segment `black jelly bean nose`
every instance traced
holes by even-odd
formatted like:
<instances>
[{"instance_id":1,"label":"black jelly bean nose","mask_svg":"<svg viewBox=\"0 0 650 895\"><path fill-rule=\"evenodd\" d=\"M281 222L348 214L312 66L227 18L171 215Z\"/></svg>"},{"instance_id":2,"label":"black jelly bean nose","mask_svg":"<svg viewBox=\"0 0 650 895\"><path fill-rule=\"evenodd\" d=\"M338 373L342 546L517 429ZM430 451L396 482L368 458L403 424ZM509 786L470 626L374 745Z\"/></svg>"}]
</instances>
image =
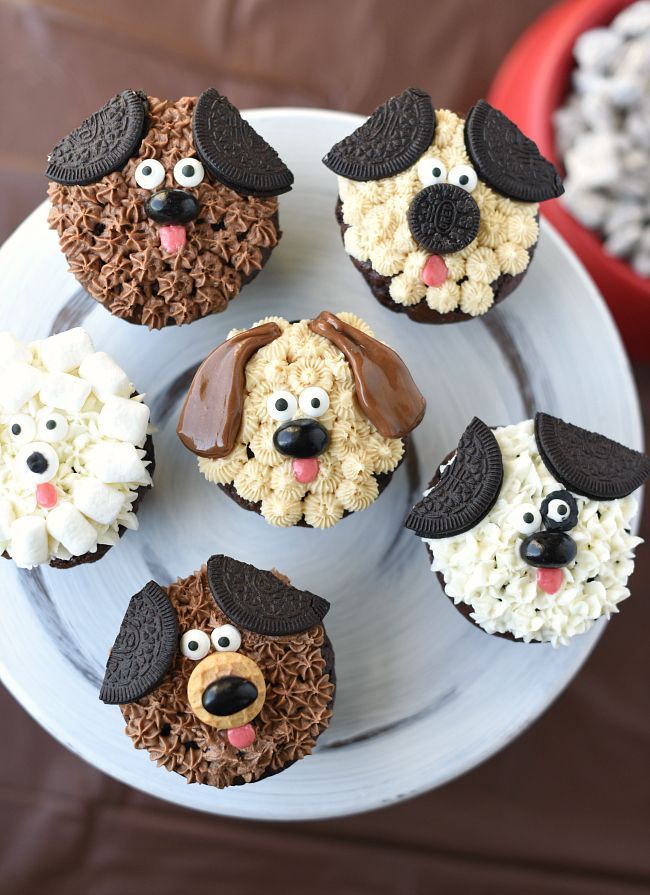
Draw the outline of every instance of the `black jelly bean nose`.
<instances>
[{"instance_id":1,"label":"black jelly bean nose","mask_svg":"<svg viewBox=\"0 0 650 895\"><path fill-rule=\"evenodd\" d=\"M566 566L575 559L577 552L577 546L572 537L565 532L555 531L542 531L529 536L522 543L520 549L520 555L525 562L533 567L544 568L561 568Z\"/></svg>"},{"instance_id":2,"label":"black jelly bean nose","mask_svg":"<svg viewBox=\"0 0 650 895\"><path fill-rule=\"evenodd\" d=\"M459 251L472 242L477 236L480 223L480 211L476 202L469 192L454 184L440 183L425 188L416 195L408 209L408 222L412 235L420 247L434 254L447 254Z\"/></svg>"},{"instance_id":3,"label":"black jelly bean nose","mask_svg":"<svg viewBox=\"0 0 650 895\"><path fill-rule=\"evenodd\" d=\"M199 215L200 206L196 198L185 190L168 190L164 189L151 196L145 205L145 211L152 220L162 224L180 224L189 223Z\"/></svg>"},{"instance_id":4,"label":"black jelly bean nose","mask_svg":"<svg viewBox=\"0 0 650 895\"><path fill-rule=\"evenodd\" d=\"M27 457L26 464L30 471L38 475L45 473L49 465L47 460L43 454L39 452L33 452Z\"/></svg>"},{"instance_id":5,"label":"black jelly bean nose","mask_svg":"<svg viewBox=\"0 0 650 895\"><path fill-rule=\"evenodd\" d=\"M329 443L329 436L327 430L318 421L311 419L299 419L288 421L277 428L273 436L273 442L276 449L285 456L304 459L317 457L325 451Z\"/></svg>"},{"instance_id":6,"label":"black jelly bean nose","mask_svg":"<svg viewBox=\"0 0 650 895\"><path fill-rule=\"evenodd\" d=\"M237 676L226 676L215 681L206 688L202 696L202 704L206 711L214 715L222 717L235 714L247 708L254 703L258 695L257 689L251 681Z\"/></svg>"}]
</instances>

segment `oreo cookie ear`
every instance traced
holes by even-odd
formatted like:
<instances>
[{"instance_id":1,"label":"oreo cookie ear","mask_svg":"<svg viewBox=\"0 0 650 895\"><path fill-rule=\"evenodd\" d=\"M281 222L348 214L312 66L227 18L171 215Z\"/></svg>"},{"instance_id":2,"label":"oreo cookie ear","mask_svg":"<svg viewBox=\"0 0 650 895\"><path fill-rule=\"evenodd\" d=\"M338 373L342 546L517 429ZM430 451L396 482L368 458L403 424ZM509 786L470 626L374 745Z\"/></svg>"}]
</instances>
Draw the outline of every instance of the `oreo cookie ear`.
<instances>
[{"instance_id":1,"label":"oreo cookie ear","mask_svg":"<svg viewBox=\"0 0 650 895\"><path fill-rule=\"evenodd\" d=\"M538 202L559 197L565 191L559 173L551 162L541 155L536 144L522 133L516 124L482 98L470 110L465 121L465 143L468 154L481 179L496 191L510 199L525 202Z\"/></svg>"},{"instance_id":2,"label":"oreo cookie ear","mask_svg":"<svg viewBox=\"0 0 650 895\"><path fill-rule=\"evenodd\" d=\"M537 413L535 419L535 439L542 461L552 475L569 490L591 499L605 501L623 498L642 486L650 474L650 457L620 444L604 436L581 428L544 413Z\"/></svg>"},{"instance_id":3,"label":"oreo cookie ear","mask_svg":"<svg viewBox=\"0 0 650 895\"><path fill-rule=\"evenodd\" d=\"M273 572L260 570L250 565L222 555L214 555L207 562L207 575L208 583L216 603L233 624L258 634L269 636L280 636L298 634L320 623L329 610L330 604L322 598L307 591L302 591L284 582Z\"/></svg>"},{"instance_id":4,"label":"oreo cookie ear","mask_svg":"<svg viewBox=\"0 0 650 895\"><path fill-rule=\"evenodd\" d=\"M210 88L201 94L195 108L192 125L195 146L199 156L212 175L224 184L240 194L261 197L272 197L289 191L293 183L293 175L272 147L260 136L231 103L214 88Z\"/></svg>"},{"instance_id":5,"label":"oreo cookie ear","mask_svg":"<svg viewBox=\"0 0 650 895\"><path fill-rule=\"evenodd\" d=\"M143 589L132 597L107 662L105 674L99 697L105 704L123 704L135 701L146 695L159 685L167 673L178 646L178 626L176 614L167 594L156 582L150 581Z\"/></svg>"},{"instance_id":6,"label":"oreo cookie ear","mask_svg":"<svg viewBox=\"0 0 650 895\"><path fill-rule=\"evenodd\" d=\"M138 150L147 126L148 103L146 95L142 91L126 90L116 95L55 146L49 156L45 175L48 179L64 185L85 185L96 182L108 174L121 169Z\"/></svg>"},{"instance_id":7,"label":"oreo cookie ear","mask_svg":"<svg viewBox=\"0 0 650 895\"><path fill-rule=\"evenodd\" d=\"M406 527L416 532L419 536L433 539L444 538L464 533L476 526L490 511L498 498L503 478L503 464L500 449L494 433L485 423L475 417L462 435L453 459L443 471L439 482L413 507L405 523Z\"/></svg>"},{"instance_id":8,"label":"oreo cookie ear","mask_svg":"<svg viewBox=\"0 0 650 895\"><path fill-rule=\"evenodd\" d=\"M426 92L416 88L409 88L401 94L391 98L375 110L368 120L351 134L333 146L323 159L325 166L338 175L357 181L373 181L393 176L412 166L430 145L435 135L436 118L431 98Z\"/></svg>"}]
</instances>

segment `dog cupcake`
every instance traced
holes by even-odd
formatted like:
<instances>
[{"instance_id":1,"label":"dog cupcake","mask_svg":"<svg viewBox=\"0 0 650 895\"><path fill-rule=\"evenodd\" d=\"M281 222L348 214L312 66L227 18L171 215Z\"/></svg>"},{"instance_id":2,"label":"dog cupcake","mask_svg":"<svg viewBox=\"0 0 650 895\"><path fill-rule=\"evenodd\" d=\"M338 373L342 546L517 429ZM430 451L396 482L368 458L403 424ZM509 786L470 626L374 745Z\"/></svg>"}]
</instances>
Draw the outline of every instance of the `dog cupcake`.
<instances>
[{"instance_id":1,"label":"dog cupcake","mask_svg":"<svg viewBox=\"0 0 650 895\"><path fill-rule=\"evenodd\" d=\"M573 637L590 629L597 619L619 612L617 605L631 594L626 584L634 568L634 551L641 539L631 534L631 524L638 508L632 494L650 476L650 458L604 437L541 412L532 420L492 429L476 417L465 430L455 451L439 467L422 500L412 510L405 525L421 536L433 560L432 569L444 583L445 592L464 615L487 633L527 642L548 642L555 646L569 644Z\"/></svg>"},{"instance_id":2,"label":"dog cupcake","mask_svg":"<svg viewBox=\"0 0 650 895\"><path fill-rule=\"evenodd\" d=\"M126 732L137 748L147 750L158 765L182 775L191 783L202 783L220 788L252 782L274 775L310 753L331 717L335 693L334 653L322 623L330 604L314 594L296 589L280 573L263 571L225 556L216 554L201 570L164 588L152 581L131 599L108 661L100 698L105 703L119 705L126 722Z\"/></svg>"},{"instance_id":3,"label":"dog cupcake","mask_svg":"<svg viewBox=\"0 0 650 895\"><path fill-rule=\"evenodd\" d=\"M560 196L564 190L558 172L513 122L482 99L471 108L465 120L447 110L435 110L428 94L412 87L381 105L361 127L331 148L322 162L338 176L339 194L336 212L347 252L381 304L420 323L448 323L474 318L483 314L517 287L528 269L538 238L538 202Z\"/></svg>"},{"instance_id":4,"label":"dog cupcake","mask_svg":"<svg viewBox=\"0 0 650 895\"><path fill-rule=\"evenodd\" d=\"M154 467L153 443L149 431L149 410L123 370L104 352L96 351L88 334L79 327L26 345L7 332L0 333L0 554L26 569L47 564L56 568L68 568L100 559L116 543L127 528L137 529L136 510L146 490L151 487Z\"/></svg>"},{"instance_id":5,"label":"dog cupcake","mask_svg":"<svg viewBox=\"0 0 650 895\"><path fill-rule=\"evenodd\" d=\"M124 90L56 145L48 159L49 196L51 201L50 226L55 229L73 274L89 293L112 313L125 320L155 329L174 324L183 324L226 309L230 300L260 272L280 238L277 195L290 190L294 177L275 152L226 99L212 87L196 98L183 98L175 102L150 98L140 91Z\"/></svg>"},{"instance_id":6,"label":"dog cupcake","mask_svg":"<svg viewBox=\"0 0 650 895\"><path fill-rule=\"evenodd\" d=\"M368 508L385 488L404 455L406 436L421 422L426 404L399 355L374 338L368 326L353 314L322 312L316 319L291 322L279 317L268 318L247 330L232 332L228 340L216 348L197 370L182 410L177 431L184 445L199 457L199 469L208 481L217 484L240 505L262 515L270 525L329 528L346 516Z\"/></svg>"}]
</instances>

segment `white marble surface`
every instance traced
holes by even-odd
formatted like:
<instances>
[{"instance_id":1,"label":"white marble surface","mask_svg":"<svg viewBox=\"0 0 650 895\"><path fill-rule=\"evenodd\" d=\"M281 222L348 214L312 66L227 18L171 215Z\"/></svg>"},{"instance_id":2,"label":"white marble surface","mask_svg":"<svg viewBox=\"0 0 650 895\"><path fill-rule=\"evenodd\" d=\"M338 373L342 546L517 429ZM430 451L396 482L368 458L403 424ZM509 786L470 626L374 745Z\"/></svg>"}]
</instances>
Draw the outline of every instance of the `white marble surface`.
<instances>
[{"instance_id":1,"label":"white marble surface","mask_svg":"<svg viewBox=\"0 0 650 895\"><path fill-rule=\"evenodd\" d=\"M512 423L541 408L640 448L641 432L637 400L625 356L604 304L576 259L546 223L532 267L521 288L485 319L444 327L422 326L379 307L344 253L334 215L336 180L320 163L321 156L360 121L354 115L287 109L250 112L249 117L296 173L295 191L280 200L284 237L266 269L225 312L184 327L152 333L114 318L79 290L46 223L46 206L38 207L0 251L0 325L29 340L83 321L99 348L113 354L147 396L157 425L155 487L140 509L141 531L131 532L98 564L68 570L19 571L9 562L1 562L0 674L8 689L47 730L83 758L126 783L190 808L247 818L286 819L329 817L375 808L435 787L470 769L512 740L548 706L581 666L603 630L602 622L567 649L517 644L486 636L460 616L440 591L419 538L401 528L402 518L474 413L490 424ZM192 571L216 551L286 572L298 586L319 593L332 602L327 628L335 647L339 685L334 720L313 755L270 780L225 791L185 783L183 778L159 769L125 737L119 708L103 706L97 697L104 662L131 594L152 576L162 583ZM413 437L413 451L376 505L327 531L274 529L206 483L174 433L185 375L235 326L243 327L272 312L292 319L313 316L323 309L356 311L405 358L428 401L427 417Z\"/></svg>"}]
</instances>

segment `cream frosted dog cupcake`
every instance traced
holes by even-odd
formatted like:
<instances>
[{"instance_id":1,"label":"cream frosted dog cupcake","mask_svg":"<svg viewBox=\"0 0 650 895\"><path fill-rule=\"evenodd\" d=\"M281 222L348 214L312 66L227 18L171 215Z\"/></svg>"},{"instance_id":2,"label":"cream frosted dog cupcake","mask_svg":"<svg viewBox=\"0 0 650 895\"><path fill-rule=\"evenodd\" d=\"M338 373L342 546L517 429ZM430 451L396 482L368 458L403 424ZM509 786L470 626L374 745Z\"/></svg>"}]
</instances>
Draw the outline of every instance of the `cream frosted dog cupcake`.
<instances>
[{"instance_id":1,"label":"cream frosted dog cupcake","mask_svg":"<svg viewBox=\"0 0 650 895\"><path fill-rule=\"evenodd\" d=\"M380 106L361 127L333 147L322 161L338 176L339 196L337 215L347 252L380 303L421 323L447 323L479 317L516 288L528 269L538 237L538 202L559 196L564 191L558 172L514 123L484 100L479 100L464 119L448 110L434 109L430 95L412 87Z\"/></svg>"},{"instance_id":2,"label":"cream frosted dog cupcake","mask_svg":"<svg viewBox=\"0 0 650 895\"><path fill-rule=\"evenodd\" d=\"M292 323L280 317L267 318L248 330L233 331L228 340L216 348L197 370L179 420L178 433L185 446L199 457L199 468L207 480L220 486L239 504L262 515L271 525L329 528L345 516L368 508L384 489L403 457L406 436L418 425L424 415L425 402L402 360L392 349L375 339L367 324L351 314L322 312L317 318Z\"/></svg>"},{"instance_id":3,"label":"cream frosted dog cupcake","mask_svg":"<svg viewBox=\"0 0 650 895\"><path fill-rule=\"evenodd\" d=\"M618 605L631 594L626 584L634 568L634 550L641 540L631 534L631 524L638 508L632 494L650 476L650 458L613 441L541 412L533 419L492 430L476 417L465 430L455 451L441 464L424 497L413 509L405 524L422 538L433 558L432 569L444 582L445 592L465 616L488 633L528 642L550 642L555 646L568 644L573 637L588 630L597 619L619 612Z\"/></svg>"},{"instance_id":4,"label":"cream frosted dog cupcake","mask_svg":"<svg viewBox=\"0 0 650 895\"><path fill-rule=\"evenodd\" d=\"M154 463L153 445L149 430L149 409L134 389L125 372L104 352L96 351L89 335L81 328L76 328L27 345L7 332L0 333L0 552L24 569L46 564L62 569L100 559L127 528L137 528L136 510L145 491L150 487Z\"/></svg>"}]
</instances>

